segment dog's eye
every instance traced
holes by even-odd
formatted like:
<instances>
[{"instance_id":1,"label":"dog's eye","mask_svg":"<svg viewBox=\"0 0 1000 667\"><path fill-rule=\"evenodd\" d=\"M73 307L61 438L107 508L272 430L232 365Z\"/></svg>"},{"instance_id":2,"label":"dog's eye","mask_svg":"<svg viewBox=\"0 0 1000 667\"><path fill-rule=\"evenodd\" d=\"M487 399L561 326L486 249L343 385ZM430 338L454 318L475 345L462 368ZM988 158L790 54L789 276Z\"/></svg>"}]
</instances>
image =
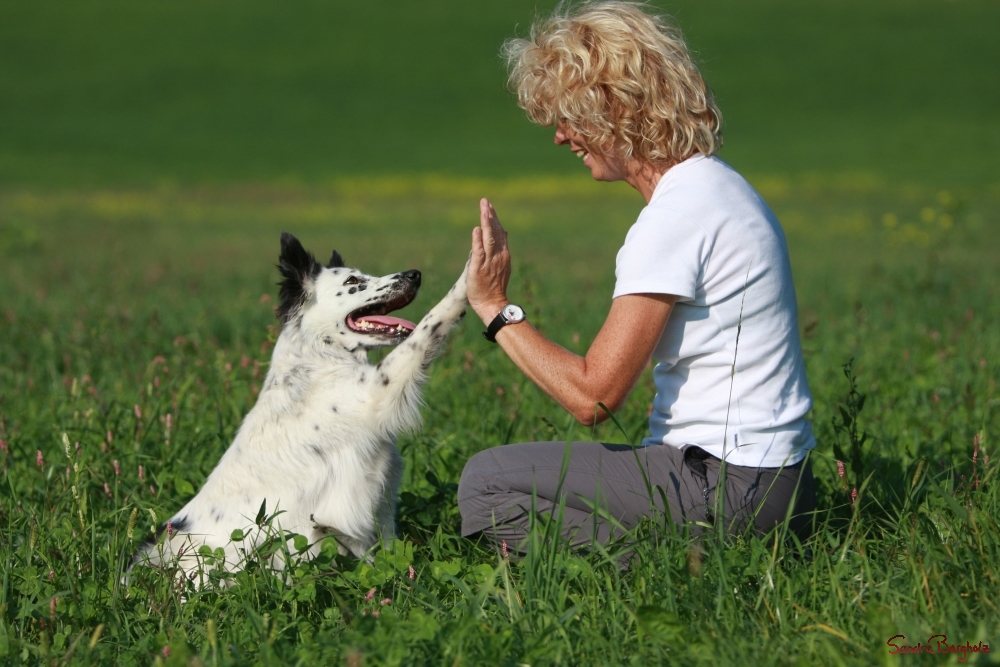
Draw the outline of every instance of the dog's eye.
<instances>
[{"instance_id":1,"label":"dog's eye","mask_svg":"<svg viewBox=\"0 0 1000 667\"><path fill-rule=\"evenodd\" d=\"M346 285L354 285L359 283L360 281L358 277L352 275L347 278L343 284Z\"/></svg>"}]
</instances>

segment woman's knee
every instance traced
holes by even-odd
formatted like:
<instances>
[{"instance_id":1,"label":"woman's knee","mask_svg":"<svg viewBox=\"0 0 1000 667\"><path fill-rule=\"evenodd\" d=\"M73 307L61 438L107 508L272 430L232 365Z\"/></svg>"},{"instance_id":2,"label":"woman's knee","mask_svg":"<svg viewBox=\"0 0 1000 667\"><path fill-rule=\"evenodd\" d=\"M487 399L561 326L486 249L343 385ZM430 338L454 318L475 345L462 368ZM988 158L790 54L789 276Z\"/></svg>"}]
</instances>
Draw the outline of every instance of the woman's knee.
<instances>
[{"instance_id":1,"label":"woman's knee","mask_svg":"<svg viewBox=\"0 0 1000 667\"><path fill-rule=\"evenodd\" d=\"M467 535L483 530L493 523L493 505L488 488L490 480L502 471L496 459L488 449L474 455L467 461L460 478L457 494L458 505L463 524L462 533Z\"/></svg>"},{"instance_id":2,"label":"woman's knee","mask_svg":"<svg viewBox=\"0 0 1000 667\"><path fill-rule=\"evenodd\" d=\"M478 495L483 493L490 478L501 472L500 466L490 450L484 450L472 456L466 463L461 474L458 489L458 499L461 504L463 497Z\"/></svg>"}]
</instances>

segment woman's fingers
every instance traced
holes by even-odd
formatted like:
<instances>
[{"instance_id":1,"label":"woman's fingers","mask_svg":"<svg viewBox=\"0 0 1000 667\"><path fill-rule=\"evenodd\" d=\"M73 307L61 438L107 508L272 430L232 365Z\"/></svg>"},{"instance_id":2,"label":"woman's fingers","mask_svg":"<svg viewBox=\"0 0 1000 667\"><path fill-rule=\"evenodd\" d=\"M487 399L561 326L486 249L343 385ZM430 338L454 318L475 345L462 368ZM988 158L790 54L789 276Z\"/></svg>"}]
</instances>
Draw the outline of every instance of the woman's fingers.
<instances>
[{"instance_id":1,"label":"woman's fingers","mask_svg":"<svg viewBox=\"0 0 1000 667\"><path fill-rule=\"evenodd\" d=\"M500 222L493 206L485 197L480 203L481 214L480 227L482 231L483 241L484 246L488 255L492 255L501 252L506 246L506 241L507 235Z\"/></svg>"},{"instance_id":2,"label":"woman's fingers","mask_svg":"<svg viewBox=\"0 0 1000 667\"><path fill-rule=\"evenodd\" d=\"M467 295L471 306L487 324L493 318L506 301L506 290L510 275L510 258L507 246L507 235L500 223L495 211L487 199L481 199L480 204L480 224L472 230L472 243L467 280Z\"/></svg>"},{"instance_id":3,"label":"woman's fingers","mask_svg":"<svg viewBox=\"0 0 1000 667\"><path fill-rule=\"evenodd\" d=\"M485 261L485 252L483 238L483 233L481 227L477 227L472 230L472 242L470 258L470 263L476 266L482 266Z\"/></svg>"},{"instance_id":4,"label":"woman's fingers","mask_svg":"<svg viewBox=\"0 0 1000 667\"><path fill-rule=\"evenodd\" d=\"M491 255L495 245L495 241L492 224L490 218L490 210L488 201L485 198L480 201L480 229L483 245L487 255Z\"/></svg>"}]
</instances>

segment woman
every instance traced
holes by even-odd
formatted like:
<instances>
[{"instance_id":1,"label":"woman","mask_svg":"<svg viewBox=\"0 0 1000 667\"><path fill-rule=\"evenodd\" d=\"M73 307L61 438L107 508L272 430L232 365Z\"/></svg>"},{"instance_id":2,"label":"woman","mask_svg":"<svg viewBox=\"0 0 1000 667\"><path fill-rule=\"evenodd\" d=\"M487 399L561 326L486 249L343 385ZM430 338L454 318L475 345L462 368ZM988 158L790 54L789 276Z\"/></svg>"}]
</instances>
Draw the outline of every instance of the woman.
<instances>
[{"instance_id":1,"label":"woman","mask_svg":"<svg viewBox=\"0 0 1000 667\"><path fill-rule=\"evenodd\" d=\"M639 450L593 442L513 444L480 452L464 468L458 494L465 536L483 532L497 542L517 547L526 534L532 509L550 513L565 498L563 533L574 545L610 538L616 523L629 529L656 507L676 523L720 521L726 530L766 532L791 515L791 528L803 537L809 532L806 514L814 509L813 478L805 454L816 445L806 415L811 406L797 326L797 310L786 244L778 221L750 185L714 155L721 145L720 114L677 29L633 3L601 1L558 15L533 27L530 40L509 39L504 49L520 104L532 121L555 128L555 144L569 146L597 180L629 182L648 202L617 255L616 284L607 320L583 358L544 338L506 297L511 265L506 235L491 204L481 201L481 225L473 231L468 284L469 303L488 327L487 333L531 380L587 426L608 418L598 402L615 411L625 401L651 356L657 361L653 377L657 391L650 419L650 435Z\"/></svg>"}]
</instances>

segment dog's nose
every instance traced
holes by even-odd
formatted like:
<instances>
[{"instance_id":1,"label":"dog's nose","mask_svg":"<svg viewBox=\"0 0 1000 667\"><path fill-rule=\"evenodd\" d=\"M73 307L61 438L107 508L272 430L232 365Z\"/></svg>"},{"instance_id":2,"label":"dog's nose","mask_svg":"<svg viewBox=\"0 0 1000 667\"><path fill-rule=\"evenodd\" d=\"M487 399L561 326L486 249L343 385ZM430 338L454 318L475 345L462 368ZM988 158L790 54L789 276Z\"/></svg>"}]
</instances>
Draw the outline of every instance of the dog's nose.
<instances>
[{"instance_id":1,"label":"dog's nose","mask_svg":"<svg viewBox=\"0 0 1000 667\"><path fill-rule=\"evenodd\" d=\"M416 270L410 270L402 274L405 279L412 283L416 286L419 287L421 283L421 275L420 271Z\"/></svg>"}]
</instances>

